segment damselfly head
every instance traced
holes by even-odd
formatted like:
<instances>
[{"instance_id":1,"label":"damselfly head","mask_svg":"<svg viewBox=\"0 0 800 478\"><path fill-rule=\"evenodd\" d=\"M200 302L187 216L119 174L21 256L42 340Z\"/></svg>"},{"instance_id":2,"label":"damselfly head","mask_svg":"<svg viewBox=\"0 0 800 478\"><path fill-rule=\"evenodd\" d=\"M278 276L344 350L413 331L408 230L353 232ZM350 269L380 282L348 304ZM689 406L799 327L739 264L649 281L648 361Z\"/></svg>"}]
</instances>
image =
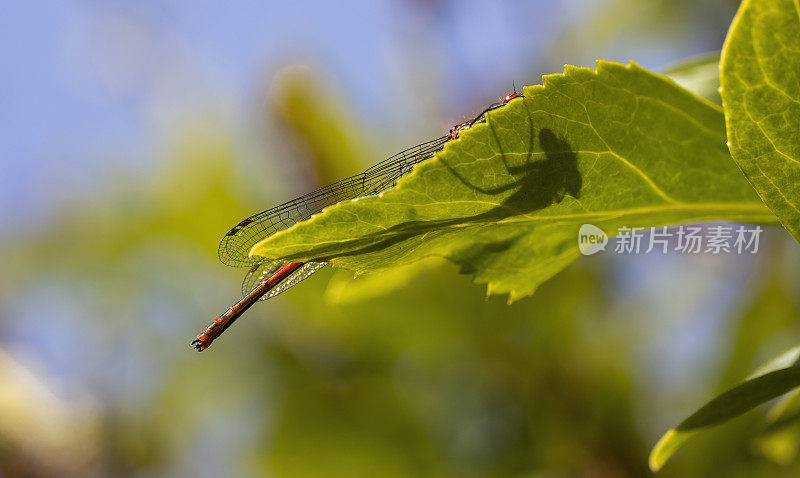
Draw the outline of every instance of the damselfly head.
<instances>
[{"instance_id":1,"label":"damselfly head","mask_svg":"<svg viewBox=\"0 0 800 478\"><path fill-rule=\"evenodd\" d=\"M515 91L511 93L510 93L504 97L503 101L503 105L508 103L512 100L516 98L522 98L523 96Z\"/></svg>"},{"instance_id":2,"label":"damselfly head","mask_svg":"<svg viewBox=\"0 0 800 478\"><path fill-rule=\"evenodd\" d=\"M512 81L512 85L513 91L514 92L510 93L503 98L503 104L506 104L512 100L516 98L525 97L522 95L516 92L516 86L514 81Z\"/></svg>"}]
</instances>

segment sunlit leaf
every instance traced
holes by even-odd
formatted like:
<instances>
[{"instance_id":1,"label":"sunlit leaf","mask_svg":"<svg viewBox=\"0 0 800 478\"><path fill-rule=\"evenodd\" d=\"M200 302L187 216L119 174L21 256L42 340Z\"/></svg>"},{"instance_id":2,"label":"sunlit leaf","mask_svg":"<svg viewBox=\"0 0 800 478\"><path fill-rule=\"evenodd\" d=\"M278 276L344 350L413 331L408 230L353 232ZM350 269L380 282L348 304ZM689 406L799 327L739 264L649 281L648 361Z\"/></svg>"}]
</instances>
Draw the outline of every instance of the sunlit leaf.
<instances>
[{"instance_id":1,"label":"sunlit leaf","mask_svg":"<svg viewBox=\"0 0 800 478\"><path fill-rule=\"evenodd\" d=\"M739 384L714 398L661 438L651 452L649 461L652 471L658 471L673 454L691 438L702 431L736 417L771 399L775 398L788 392L800 385L800 346L793 348L771 361Z\"/></svg>"},{"instance_id":2,"label":"sunlit leaf","mask_svg":"<svg viewBox=\"0 0 800 478\"><path fill-rule=\"evenodd\" d=\"M333 305L350 304L380 297L403 288L413 281L421 274L436 268L442 265L442 259L431 258L400 267L394 268L380 273L361 276L354 280L353 274L343 271L338 274L334 275L327 287L324 296L326 303Z\"/></svg>"},{"instance_id":3,"label":"sunlit leaf","mask_svg":"<svg viewBox=\"0 0 800 478\"><path fill-rule=\"evenodd\" d=\"M800 9L796 0L745 0L734 20L723 50L721 64L721 92L726 115L728 137L732 156L762 198L796 239L800 240L800 164L800 53Z\"/></svg>"},{"instance_id":4,"label":"sunlit leaf","mask_svg":"<svg viewBox=\"0 0 800 478\"><path fill-rule=\"evenodd\" d=\"M359 272L379 270L433 256L442 256L460 265L463 272L474 274L477 282L488 283L488 293L508 293L511 301L529 294L579 256L578 231L583 223L592 223L611 235L621 226L646 226L718 219L759 222L775 221L730 159L724 144L724 124L721 110L664 78L636 66L600 61L596 70L567 66L565 73L544 76L544 86L525 87L525 99L518 99L488 115L487 123L477 125L446 146L434 159L421 164L394 189L379 196L340 203L304 223L277 234L256 245L251 253L268 257L331 260L338 266Z\"/></svg>"}]
</instances>

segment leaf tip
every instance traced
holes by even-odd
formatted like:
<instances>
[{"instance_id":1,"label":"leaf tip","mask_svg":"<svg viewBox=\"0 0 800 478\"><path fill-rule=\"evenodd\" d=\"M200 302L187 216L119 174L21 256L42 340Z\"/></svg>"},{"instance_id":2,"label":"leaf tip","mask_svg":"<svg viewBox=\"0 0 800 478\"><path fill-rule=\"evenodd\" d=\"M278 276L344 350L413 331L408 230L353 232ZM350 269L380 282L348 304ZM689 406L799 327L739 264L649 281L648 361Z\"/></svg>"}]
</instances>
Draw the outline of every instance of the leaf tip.
<instances>
[{"instance_id":1,"label":"leaf tip","mask_svg":"<svg viewBox=\"0 0 800 478\"><path fill-rule=\"evenodd\" d=\"M675 450L669 446L673 439L676 433L676 429L671 429L663 435L652 449L648 459L648 464L651 471L655 473L659 471Z\"/></svg>"},{"instance_id":2,"label":"leaf tip","mask_svg":"<svg viewBox=\"0 0 800 478\"><path fill-rule=\"evenodd\" d=\"M627 67L632 70L646 70L646 69L633 60L629 60Z\"/></svg>"},{"instance_id":3,"label":"leaf tip","mask_svg":"<svg viewBox=\"0 0 800 478\"><path fill-rule=\"evenodd\" d=\"M595 69L598 74L601 73L610 71L621 68L631 70L639 69L643 69L637 64L631 60L627 65L619 62L607 60L599 59L595 61Z\"/></svg>"},{"instance_id":4,"label":"leaf tip","mask_svg":"<svg viewBox=\"0 0 800 478\"><path fill-rule=\"evenodd\" d=\"M658 441L651 451L648 461L649 468L654 472L658 472L671 457L691 438L698 433L698 429L690 430L669 429Z\"/></svg>"},{"instance_id":5,"label":"leaf tip","mask_svg":"<svg viewBox=\"0 0 800 478\"><path fill-rule=\"evenodd\" d=\"M595 59L595 69L599 71L599 70L608 66L615 62L609 62L611 61L601 59L597 59L596 61Z\"/></svg>"}]
</instances>

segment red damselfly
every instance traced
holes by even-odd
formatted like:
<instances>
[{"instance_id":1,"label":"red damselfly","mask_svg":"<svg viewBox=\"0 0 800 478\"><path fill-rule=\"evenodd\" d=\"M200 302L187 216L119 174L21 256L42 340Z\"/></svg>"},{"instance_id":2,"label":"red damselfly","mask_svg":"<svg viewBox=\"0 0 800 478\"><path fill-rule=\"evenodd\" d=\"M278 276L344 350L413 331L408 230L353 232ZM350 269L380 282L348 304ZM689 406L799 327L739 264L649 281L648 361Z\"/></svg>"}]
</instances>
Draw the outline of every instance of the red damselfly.
<instances>
[{"instance_id":1,"label":"red damselfly","mask_svg":"<svg viewBox=\"0 0 800 478\"><path fill-rule=\"evenodd\" d=\"M291 262L250 256L250 251L255 244L277 232L309 218L326 207L342 201L378 194L392 188L401 177L409 173L416 164L432 157L449 141L457 138L460 132L485 120L486 113L503 106L512 100L523 96L514 91L506 96L502 102L490 105L472 120L454 126L447 135L425 142L396 154L358 174L339 181L280 205L246 218L225 234L219 246L218 252L221 262L229 266L250 267L242 285L243 298L218 317L193 340L191 345L199 351L204 350L239 317L250 307L260 300L272 298L305 279L327 264L323 262Z\"/></svg>"}]
</instances>

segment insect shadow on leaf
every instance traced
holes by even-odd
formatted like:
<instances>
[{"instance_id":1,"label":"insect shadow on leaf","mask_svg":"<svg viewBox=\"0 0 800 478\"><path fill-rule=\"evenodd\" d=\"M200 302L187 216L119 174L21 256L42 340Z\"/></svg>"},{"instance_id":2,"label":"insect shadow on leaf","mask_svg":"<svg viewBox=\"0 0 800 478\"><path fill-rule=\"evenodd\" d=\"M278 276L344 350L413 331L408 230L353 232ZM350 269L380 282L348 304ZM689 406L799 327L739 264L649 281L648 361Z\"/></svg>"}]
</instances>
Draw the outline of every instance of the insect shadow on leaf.
<instances>
[{"instance_id":1,"label":"insect shadow on leaf","mask_svg":"<svg viewBox=\"0 0 800 478\"><path fill-rule=\"evenodd\" d=\"M378 233L364 236L350 243L351 251L341 252L339 243L337 257L357 255L378 251L421 234L444 229L449 226L481 223L492 224L511 216L529 214L560 202L567 196L579 198L583 182L577 166L577 156L572 146L566 140L559 138L551 129L541 128L536 136L532 123L527 153L521 162L513 163L510 155L503 151L502 144L493 126L489 123L490 132L499 151L499 159L510 179L507 183L493 187L486 187L469 180L439 157L438 159L457 180L469 188L485 195L504 197L497 206L476 215L451 219L420 221L407 221L388 228ZM485 246L497 250L505 249L513 243L516 235L525 234L523 230L508 233L506 238ZM535 137L538 141L541 151L537 160L534 148ZM329 260L324 255L316 260Z\"/></svg>"},{"instance_id":2,"label":"insect shadow on leaf","mask_svg":"<svg viewBox=\"0 0 800 478\"><path fill-rule=\"evenodd\" d=\"M567 141L558 138L552 130L544 128L539 131L538 137L540 146L545 157L543 160L534 160L533 144L529 144L528 153L522 164L517 165L511 164L493 127L492 133L506 172L514 179L506 184L491 188L485 188L469 182L453 168L445 164L449 171L461 182L471 188L488 195L497 195L512 191L497 208L475 216L475 218L485 218L507 216L513 214L526 214L546 207L554 203L560 203L566 195L578 199L582 185L582 177L577 168L577 155ZM509 209L504 215L502 209ZM533 134L529 143L533 143Z\"/></svg>"}]
</instances>

